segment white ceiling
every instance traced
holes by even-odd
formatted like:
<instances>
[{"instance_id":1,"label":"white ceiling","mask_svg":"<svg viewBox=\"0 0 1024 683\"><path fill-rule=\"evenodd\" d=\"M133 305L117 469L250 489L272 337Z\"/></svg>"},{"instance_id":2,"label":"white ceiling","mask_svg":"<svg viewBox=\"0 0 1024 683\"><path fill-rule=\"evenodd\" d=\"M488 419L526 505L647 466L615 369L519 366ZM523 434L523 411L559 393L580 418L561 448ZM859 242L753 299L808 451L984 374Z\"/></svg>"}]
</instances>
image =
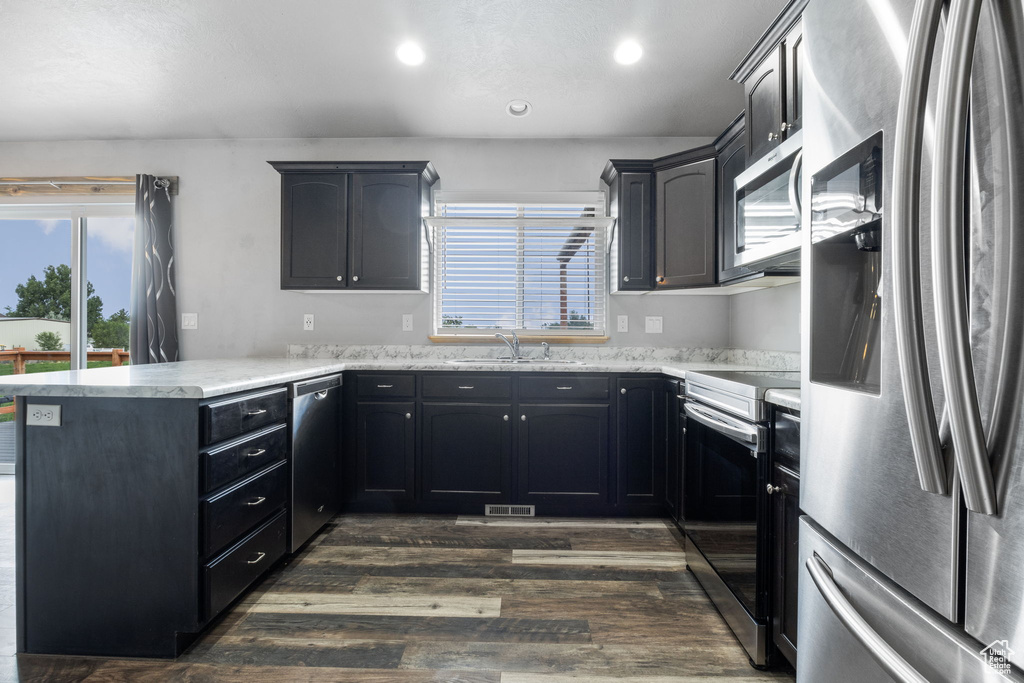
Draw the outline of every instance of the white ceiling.
<instances>
[{"instance_id":1,"label":"white ceiling","mask_svg":"<svg viewBox=\"0 0 1024 683\"><path fill-rule=\"evenodd\" d=\"M726 78L786 3L771 0L0 0L0 140L251 138L292 137L558 137L703 136L717 134L742 108L742 88ZM611 56L619 41L632 37L644 46L643 60L629 68L616 64ZM395 47L407 38L419 42L428 58L421 67L407 67L395 59ZM532 115L517 120L504 113L506 101L525 98L535 106Z\"/></svg>"}]
</instances>

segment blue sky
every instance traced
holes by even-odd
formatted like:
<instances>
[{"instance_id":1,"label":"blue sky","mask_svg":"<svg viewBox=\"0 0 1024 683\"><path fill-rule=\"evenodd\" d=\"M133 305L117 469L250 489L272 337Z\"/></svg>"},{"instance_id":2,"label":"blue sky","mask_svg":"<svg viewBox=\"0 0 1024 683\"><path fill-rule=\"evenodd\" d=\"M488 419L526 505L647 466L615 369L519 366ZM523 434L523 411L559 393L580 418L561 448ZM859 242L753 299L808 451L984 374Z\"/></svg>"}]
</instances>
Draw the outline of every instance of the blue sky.
<instances>
[{"instance_id":1,"label":"blue sky","mask_svg":"<svg viewBox=\"0 0 1024 683\"><path fill-rule=\"evenodd\" d=\"M70 220L0 220L0 313L8 306L13 307L17 304L16 285L24 283L32 274L41 279L45 266L70 263ZM88 218L88 278L103 302L103 315L107 317L121 308L128 310L131 275L132 241L134 226L134 217Z\"/></svg>"}]
</instances>

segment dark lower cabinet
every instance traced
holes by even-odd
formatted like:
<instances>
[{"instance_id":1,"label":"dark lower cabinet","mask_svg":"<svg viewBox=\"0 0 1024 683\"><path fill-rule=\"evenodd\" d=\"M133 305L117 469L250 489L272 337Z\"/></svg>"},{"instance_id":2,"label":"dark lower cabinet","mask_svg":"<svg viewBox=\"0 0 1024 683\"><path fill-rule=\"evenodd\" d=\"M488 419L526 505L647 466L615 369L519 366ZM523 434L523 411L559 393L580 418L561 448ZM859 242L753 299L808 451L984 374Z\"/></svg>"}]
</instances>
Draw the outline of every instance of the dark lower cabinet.
<instances>
[{"instance_id":1,"label":"dark lower cabinet","mask_svg":"<svg viewBox=\"0 0 1024 683\"><path fill-rule=\"evenodd\" d=\"M509 502L511 493L512 406L508 404L496 405L444 403L424 403L422 407L422 498L426 501L496 503Z\"/></svg>"},{"instance_id":2,"label":"dark lower cabinet","mask_svg":"<svg viewBox=\"0 0 1024 683\"><path fill-rule=\"evenodd\" d=\"M665 505L667 514L674 520L678 519L681 502L681 457L678 434L679 426L679 415L678 396L680 392L680 384L678 380L664 380L664 415L665 485Z\"/></svg>"},{"instance_id":3,"label":"dark lower cabinet","mask_svg":"<svg viewBox=\"0 0 1024 683\"><path fill-rule=\"evenodd\" d=\"M665 505L666 479L664 408L665 403L664 380L657 378L619 379L616 385L618 393L617 416L617 477L618 489L616 498L619 505L647 505L660 508Z\"/></svg>"},{"instance_id":4,"label":"dark lower cabinet","mask_svg":"<svg viewBox=\"0 0 1024 683\"><path fill-rule=\"evenodd\" d=\"M798 580L800 572L798 539L799 535L799 492L800 480L799 475L784 466L776 464L772 471L771 506L773 545L775 559L773 568L774 582L772 590L773 607L772 630L774 643L790 663L795 667L797 658L797 622Z\"/></svg>"},{"instance_id":5,"label":"dark lower cabinet","mask_svg":"<svg viewBox=\"0 0 1024 683\"><path fill-rule=\"evenodd\" d=\"M549 503L586 506L603 506L608 500L608 461L609 405L595 405L520 404L518 417L518 488L516 502L526 504Z\"/></svg>"},{"instance_id":6,"label":"dark lower cabinet","mask_svg":"<svg viewBox=\"0 0 1024 683\"><path fill-rule=\"evenodd\" d=\"M677 452L679 467L677 478L679 497L674 518L677 524L681 526L685 518L686 501L685 498L686 484L685 471L688 424L686 415L682 408L683 404L680 400L677 427Z\"/></svg>"},{"instance_id":7,"label":"dark lower cabinet","mask_svg":"<svg viewBox=\"0 0 1024 683\"><path fill-rule=\"evenodd\" d=\"M414 497L414 475L416 434L415 415L416 405L412 402L358 402L356 410L356 471L355 494L359 500L385 500L399 502L411 501Z\"/></svg>"}]
</instances>

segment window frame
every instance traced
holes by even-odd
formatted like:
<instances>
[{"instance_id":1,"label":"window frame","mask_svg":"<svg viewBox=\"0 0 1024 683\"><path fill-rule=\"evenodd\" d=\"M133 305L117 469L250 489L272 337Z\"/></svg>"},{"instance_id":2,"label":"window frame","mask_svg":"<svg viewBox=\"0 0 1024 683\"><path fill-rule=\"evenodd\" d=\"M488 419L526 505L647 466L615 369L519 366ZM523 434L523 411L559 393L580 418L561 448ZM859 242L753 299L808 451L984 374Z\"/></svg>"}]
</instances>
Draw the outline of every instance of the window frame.
<instances>
[{"instance_id":1,"label":"window frame","mask_svg":"<svg viewBox=\"0 0 1024 683\"><path fill-rule=\"evenodd\" d=\"M560 343L603 343L608 341L609 272L608 267L613 219L607 216L607 200L604 191L580 192L484 192L440 191L434 193L433 216L425 219L431 245L431 284L433 288L431 314L431 333L428 338L433 342L493 342L494 336L490 328L475 328L471 331L458 332L452 327L444 327L442 318L444 255L439 231L456 222L474 227L514 227L517 231L517 267L523 267L525 242L529 228L542 226L591 229L595 236L594 277L599 280L595 289L601 319L593 329L575 328L493 328L494 332L514 330L522 341ZM454 219L443 216L445 206L454 204L519 208L517 217L490 218L465 216ZM593 216L566 218L524 217L524 210L533 207L554 207L585 206ZM524 307L529 301L524 285L525 277L517 277L515 308L517 325L523 325Z\"/></svg>"}]
</instances>

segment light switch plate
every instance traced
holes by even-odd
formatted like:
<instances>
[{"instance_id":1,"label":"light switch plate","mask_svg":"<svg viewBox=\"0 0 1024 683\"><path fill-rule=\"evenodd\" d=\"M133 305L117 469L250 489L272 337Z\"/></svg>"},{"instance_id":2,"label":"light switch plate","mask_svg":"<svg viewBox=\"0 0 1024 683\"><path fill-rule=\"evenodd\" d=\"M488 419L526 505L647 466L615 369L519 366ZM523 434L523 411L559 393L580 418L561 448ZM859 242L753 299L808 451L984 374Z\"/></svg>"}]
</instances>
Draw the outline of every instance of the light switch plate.
<instances>
[{"instance_id":1,"label":"light switch plate","mask_svg":"<svg viewBox=\"0 0 1024 683\"><path fill-rule=\"evenodd\" d=\"M197 315L196 313L182 313L181 320L181 329L197 329L198 324Z\"/></svg>"},{"instance_id":2,"label":"light switch plate","mask_svg":"<svg viewBox=\"0 0 1024 683\"><path fill-rule=\"evenodd\" d=\"M413 331L413 314L402 314L402 331Z\"/></svg>"},{"instance_id":3,"label":"light switch plate","mask_svg":"<svg viewBox=\"0 0 1024 683\"><path fill-rule=\"evenodd\" d=\"M645 333L663 333L663 316L645 316Z\"/></svg>"},{"instance_id":4,"label":"light switch plate","mask_svg":"<svg viewBox=\"0 0 1024 683\"><path fill-rule=\"evenodd\" d=\"M623 333L628 332L628 315L617 315L617 332Z\"/></svg>"},{"instance_id":5,"label":"light switch plate","mask_svg":"<svg viewBox=\"0 0 1024 683\"><path fill-rule=\"evenodd\" d=\"M26 407L26 426L40 426L57 427L61 426L61 405L35 404L28 404Z\"/></svg>"},{"instance_id":6,"label":"light switch plate","mask_svg":"<svg viewBox=\"0 0 1024 683\"><path fill-rule=\"evenodd\" d=\"M314 331L314 314L304 314L303 321L303 331Z\"/></svg>"}]
</instances>

